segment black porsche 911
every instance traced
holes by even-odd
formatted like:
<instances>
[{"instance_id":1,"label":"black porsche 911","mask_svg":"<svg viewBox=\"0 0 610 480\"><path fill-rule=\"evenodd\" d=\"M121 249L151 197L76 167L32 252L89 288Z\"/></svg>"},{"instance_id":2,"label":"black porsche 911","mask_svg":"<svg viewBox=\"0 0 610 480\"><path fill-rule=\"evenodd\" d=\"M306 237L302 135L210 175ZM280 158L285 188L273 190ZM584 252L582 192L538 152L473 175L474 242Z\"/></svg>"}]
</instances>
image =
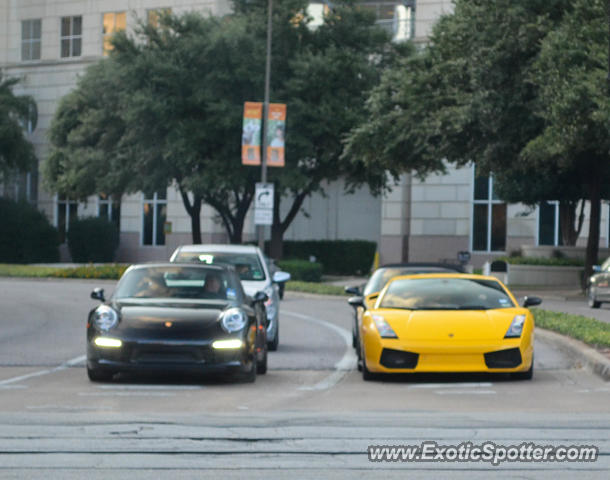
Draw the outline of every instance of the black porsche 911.
<instances>
[{"instance_id":1,"label":"black porsche 911","mask_svg":"<svg viewBox=\"0 0 610 480\"><path fill-rule=\"evenodd\" d=\"M267 363L266 314L264 304L267 298L265 292L258 292L253 298L246 295L235 271L231 267L204 265L180 265L172 263L134 265L128 268L120 279L112 296L106 300L103 289L95 289L90 296L103 302L89 313L87 325L87 370L90 381L108 381L117 372L147 371L164 372L168 371L202 373L221 372L233 373L247 381L254 381L257 373L266 373Z\"/></svg>"}]
</instances>

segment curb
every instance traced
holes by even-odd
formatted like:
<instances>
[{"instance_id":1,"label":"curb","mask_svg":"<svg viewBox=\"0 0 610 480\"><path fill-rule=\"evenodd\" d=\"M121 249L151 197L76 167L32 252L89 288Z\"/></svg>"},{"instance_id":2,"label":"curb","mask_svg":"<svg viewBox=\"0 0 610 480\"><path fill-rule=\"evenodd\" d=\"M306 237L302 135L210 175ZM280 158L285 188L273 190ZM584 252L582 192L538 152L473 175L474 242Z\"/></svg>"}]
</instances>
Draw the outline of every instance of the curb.
<instances>
[{"instance_id":1,"label":"curb","mask_svg":"<svg viewBox=\"0 0 610 480\"><path fill-rule=\"evenodd\" d=\"M541 338L555 344L558 348L578 360L584 367L589 369L606 381L610 381L610 360L593 348L583 342L543 328L535 327L535 334Z\"/></svg>"}]
</instances>

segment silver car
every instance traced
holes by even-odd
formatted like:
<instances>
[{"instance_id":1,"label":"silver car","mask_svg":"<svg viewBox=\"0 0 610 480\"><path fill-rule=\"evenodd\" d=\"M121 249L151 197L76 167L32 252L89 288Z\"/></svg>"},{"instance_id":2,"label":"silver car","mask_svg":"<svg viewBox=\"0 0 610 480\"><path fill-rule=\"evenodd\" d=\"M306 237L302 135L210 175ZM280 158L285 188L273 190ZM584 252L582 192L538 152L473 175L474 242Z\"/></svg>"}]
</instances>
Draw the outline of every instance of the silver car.
<instances>
[{"instance_id":1,"label":"silver car","mask_svg":"<svg viewBox=\"0 0 610 480\"><path fill-rule=\"evenodd\" d=\"M267 335L269 350L273 351L277 350L279 343L279 320L280 300L278 284L286 282L290 279L290 274L282 271L270 272L263 253L258 247L249 245L200 244L198 245L184 245L177 248L170 257L170 262L184 262L229 264L234 266L240 278L246 294L252 297L259 291L263 291L267 294L268 299L265 304L268 318Z\"/></svg>"},{"instance_id":2,"label":"silver car","mask_svg":"<svg viewBox=\"0 0 610 480\"><path fill-rule=\"evenodd\" d=\"M587 291L588 297L588 303L591 308L599 308L603 302L610 302L610 257L600 266L593 266L594 274L589 279Z\"/></svg>"}]
</instances>

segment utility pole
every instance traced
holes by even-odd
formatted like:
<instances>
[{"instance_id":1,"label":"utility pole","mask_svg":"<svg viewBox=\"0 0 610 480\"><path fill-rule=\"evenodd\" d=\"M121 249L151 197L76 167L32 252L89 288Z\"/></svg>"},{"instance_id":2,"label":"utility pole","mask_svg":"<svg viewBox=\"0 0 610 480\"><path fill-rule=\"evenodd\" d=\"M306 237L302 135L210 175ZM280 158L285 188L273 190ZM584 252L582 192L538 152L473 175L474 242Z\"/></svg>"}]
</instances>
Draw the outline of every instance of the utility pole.
<instances>
[{"instance_id":1,"label":"utility pole","mask_svg":"<svg viewBox=\"0 0 610 480\"><path fill-rule=\"evenodd\" d=\"M265 85L263 111L262 128L262 151L261 174L261 183L267 183L267 128L269 105L271 66L272 29L272 20L273 0L268 0L267 36L266 47L266 56ZM264 225L258 225L258 246L264 251Z\"/></svg>"}]
</instances>

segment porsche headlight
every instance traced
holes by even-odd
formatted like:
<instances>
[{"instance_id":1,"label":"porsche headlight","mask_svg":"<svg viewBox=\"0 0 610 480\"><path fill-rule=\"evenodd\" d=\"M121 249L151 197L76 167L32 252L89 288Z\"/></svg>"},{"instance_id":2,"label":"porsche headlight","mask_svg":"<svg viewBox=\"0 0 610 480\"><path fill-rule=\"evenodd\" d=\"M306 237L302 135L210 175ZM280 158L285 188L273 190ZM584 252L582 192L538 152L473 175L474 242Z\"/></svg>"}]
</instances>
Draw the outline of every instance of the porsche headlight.
<instances>
[{"instance_id":1,"label":"porsche headlight","mask_svg":"<svg viewBox=\"0 0 610 480\"><path fill-rule=\"evenodd\" d=\"M373 315L372 318L379 333L382 338L398 338L396 334L384 318L384 317L377 315Z\"/></svg>"},{"instance_id":2,"label":"porsche headlight","mask_svg":"<svg viewBox=\"0 0 610 480\"><path fill-rule=\"evenodd\" d=\"M114 309L106 305L100 305L96 310L93 315L93 323L98 329L103 330L108 330L115 326L118 322L118 315Z\"/></svg>"},{"instance_id":3,"label":"porsche headlight","mask_svg":"<svg viewBox=\"0 0 610 480\"><path fill-rule=\"evenodd\" d=\"M510 326L506 333L504 338L518 338L521 336L525 321L526 317L525 315L516 315L512 321Z\"/></svg>"},{"instance_id":4,"label":"porsche headlight","mask_svg":"<svg viewBox=\"0 0 610 480\"><path fill-rule=\"evenodd\" d=\"M241 310L237 308L231 308L222 314L221 323L222 328L228 333L236 332L243 329L247 322L247 317L245 313Z\"/></svg>"}]
</instances>

